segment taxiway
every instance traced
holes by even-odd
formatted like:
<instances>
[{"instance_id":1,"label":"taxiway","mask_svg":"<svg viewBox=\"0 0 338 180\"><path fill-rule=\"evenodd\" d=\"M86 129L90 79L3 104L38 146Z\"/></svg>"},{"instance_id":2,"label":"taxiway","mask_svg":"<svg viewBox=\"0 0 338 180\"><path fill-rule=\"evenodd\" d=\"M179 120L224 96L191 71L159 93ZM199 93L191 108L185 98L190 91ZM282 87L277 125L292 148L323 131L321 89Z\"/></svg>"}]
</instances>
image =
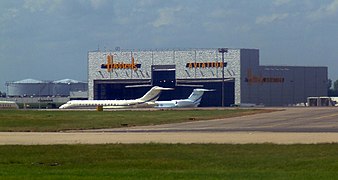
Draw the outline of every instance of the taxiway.
<instances>
[{"instance_id":1,"label":"taxiway","mask_svg":"<svg viewBox=\"0 0 338 180\"><path fill-rule=\"evenodd\" d=\"M153 126L133 127L110 129L102 129L79 131L57 132L0 132L0 145L17 144L23 145L50 144L95 144L118 143L183 143L187 144L192 143L225 143L236 144L259 143L292 144L338 143L338 108L314 108L304 107L302 108L282 108L275 112L251 115L239 117L204 121L197 121Z\"/></svg>"}]
</instances>

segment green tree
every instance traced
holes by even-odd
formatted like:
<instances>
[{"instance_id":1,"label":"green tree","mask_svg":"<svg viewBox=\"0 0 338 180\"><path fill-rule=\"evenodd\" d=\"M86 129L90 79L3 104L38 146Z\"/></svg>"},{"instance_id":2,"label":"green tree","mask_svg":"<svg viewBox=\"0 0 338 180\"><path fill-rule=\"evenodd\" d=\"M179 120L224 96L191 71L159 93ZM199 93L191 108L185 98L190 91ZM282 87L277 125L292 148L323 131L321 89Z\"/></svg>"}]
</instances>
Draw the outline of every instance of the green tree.
<instances>
[{"instance_id":1,"label":"green tree","mask_svg":"<svg viewBox=\"0 0 338 180\"><path fill-rule=\"evenodd\" d=\"M334 96L334 92L332 88L332 80L330 79L328 79L327 88L328 96Z\"/></svg>"},{"instance_id":2,"label":"green tree","mask_svg":"<svg viewBox=\"0 0 338 180\"><path fill-rule=\"evenodd\" d=\"M332 85L332 81L330 78L328 81L328 96L338 96L338 80L336 80L333 84L333 88Z\"/></svg>"},{"instance_id":3,"label":"green tree","mask_svg":"<svg viewBox=\"0 0 338 180\"><path fill-rule=\"evenodd\" d=\"M336 80L333 85L333 89L335 93L336 92L337 94L338 90L338 80Z\"/></svg>"},{"instance_id":4,"label":"green tree","mask_svg":"<svg viewBox=\"0 0 338 180\"><path fill-rule=\"evenodd\" d=\"M330 90L332 86L332 80L330 79L328 79L328 85L327 83L328 87L327 85L328 90Z\"/></svg>"},{"instance_id":5,"label":"green tree","mask_svg":"<svg viewBox=\"0 0 338 180\"><path fill-rule=\"evenodd\" d=\"M1 92L0 90L0 97L6 97L6 93L5 92Z\"/></svg>"}]
</instances>

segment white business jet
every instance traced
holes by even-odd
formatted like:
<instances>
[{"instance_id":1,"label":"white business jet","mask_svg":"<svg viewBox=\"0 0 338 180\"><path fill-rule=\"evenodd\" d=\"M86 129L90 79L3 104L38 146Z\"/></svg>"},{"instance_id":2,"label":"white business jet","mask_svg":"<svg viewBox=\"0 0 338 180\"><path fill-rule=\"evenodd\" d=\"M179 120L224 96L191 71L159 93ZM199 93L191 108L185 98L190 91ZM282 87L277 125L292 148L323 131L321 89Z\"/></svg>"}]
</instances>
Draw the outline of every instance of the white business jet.
<instances>
[{"instance_id":1,"label":"white business jet","mask_svg":"<svg viewBox=\"0 0 338 180\"><path fill-rule=\"evenodd\" d=\"M155 101L156 106L154 107L161 108L172 108L189 107L197 107L200 103L204 92L209 91L213 91L215 90L203 89L194 89L191 95L186 99L175 100L167 101Z\"/></svg>"},{"instance_id":2,"label":"white business jet","mask_svg":"<svg viewBox=\"0 0 338 180\"><path fill-rule=\"evenodd\" d=\"M137 99L129 100L71 100L59 107L59 109L83 108L89 108L94 107L101 106L105 109L116 108L127 108L148 107L153 107L155 106L155 102L159 97L162 90L172 90L172 88L165 88L157 86L153 86L143 97Z\"/></svg>"}]
</instances>

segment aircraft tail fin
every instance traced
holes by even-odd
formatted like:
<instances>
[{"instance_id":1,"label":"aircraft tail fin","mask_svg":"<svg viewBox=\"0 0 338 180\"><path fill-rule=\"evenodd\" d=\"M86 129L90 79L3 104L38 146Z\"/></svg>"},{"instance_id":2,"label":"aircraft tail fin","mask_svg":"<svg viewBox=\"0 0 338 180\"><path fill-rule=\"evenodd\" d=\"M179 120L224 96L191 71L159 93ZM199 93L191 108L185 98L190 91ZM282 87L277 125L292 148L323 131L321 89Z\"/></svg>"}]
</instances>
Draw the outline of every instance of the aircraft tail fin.
<instances>
[{"instance_id":1,"label":"aircraft tail fin","mask_svg":"<svg viewBox=\"0 0 338 180\"><path fill-rule=\"evenodd\" d=\"M200 103L202 99L202 97L204 93L204 92L209 91L213 91L215 90L203 89L194 89L192 93L188 98L190 100L195 104L195 107L197 107Z\"/></svg>"},{"instance_id":2,"label":"aircraft tail fin","mask_svg":"<svg viewBox=\"0 0 338 180\"><path fill-rule=\"evenodd\" d=\"M157 86L152 87L143 97L139 98L139 100L146 102L155 102L159 97L162 90L172 90L172 88L165 88Z\"/></svg>"}]
</instances>

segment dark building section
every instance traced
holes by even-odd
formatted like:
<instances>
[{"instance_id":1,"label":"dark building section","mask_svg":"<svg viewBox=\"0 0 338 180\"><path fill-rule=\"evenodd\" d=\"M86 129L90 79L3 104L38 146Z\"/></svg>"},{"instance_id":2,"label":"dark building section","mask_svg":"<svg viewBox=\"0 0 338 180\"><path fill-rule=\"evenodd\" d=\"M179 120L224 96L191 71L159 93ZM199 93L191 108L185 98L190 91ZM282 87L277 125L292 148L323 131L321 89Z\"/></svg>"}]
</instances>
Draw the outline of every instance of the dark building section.
<instances>
[{"instance_id":1,"label":"dark building section","mask_svg":"<svg viewBox=\"0 0 338 180\"><path fill-rule=\"evenodd\" d=\"M222 79L176 79L176 72L175 65L152 65L151 79L145 80L137 80L133 79L129 80L94 80L94 99L102 100L111 99L134 99L142 97L152 86L158 86L168 88L172 88L174 90L162 91L159 101L164 101L176 99L187 99L194 89L197 88L213 89L215 91L207 92L203 95L200 107L204 107L221 106L222 102ZM225 88L225 96L224 98L225 106L229 106L234 103L234 94L235 88L233 79L228 79L224 82Z\"/></svg>"},{"instance_id":2,"label":"dark building section","mask_svg":"<svg viewBox=\"0 0 338 180\"><path fill-rule=\"evenodd\" d=\"M176 84L176 72L175 65L152 65L152 85L155 86L166 87L170 88L174 88Z\"/></svg>"},{"instance_id":3,"label":"dark building section","mask_svg":"<svg viewBox=\"0 0 338 180\"><path fill-rule=\"evenodd\" d=\"M185 99L192 93L193 89L198 88L213 89L216 91L206 92L204 94L201 102L200 107L208 107L221 106L221 93L222 81L213 79L212 80L203 79L199 80L177 80L177 85L173 87L170 82L165 86L165 82L161 87L169 87L175 90L163 91L159 99L159 100L164 101L164 100L181 99ZM135 99L143 96L153 85L150 84L151 80L136 81L134 80L95 80L94 83L94 97L101 100L108 99ZM225 99L224 97L225 106L229 106L234 103L234 80L230 80L225 82ZM167 82L170 80L165 78L160 81L164 80ZM168 76L170 78L170 72Z\"/></svg>"},{"instance_id":4,"label":"dark building section","mask_svg":"<svg viewBox=\"0 0 338 180\"><path fill-rule=\"evenodd\" d=\"M138 81L132 80L95 80L94 83L94 99L99 100L118 100L133 99L141 97L151 88L151 80L136 80Z\"/></svg>"}]
</instances>

